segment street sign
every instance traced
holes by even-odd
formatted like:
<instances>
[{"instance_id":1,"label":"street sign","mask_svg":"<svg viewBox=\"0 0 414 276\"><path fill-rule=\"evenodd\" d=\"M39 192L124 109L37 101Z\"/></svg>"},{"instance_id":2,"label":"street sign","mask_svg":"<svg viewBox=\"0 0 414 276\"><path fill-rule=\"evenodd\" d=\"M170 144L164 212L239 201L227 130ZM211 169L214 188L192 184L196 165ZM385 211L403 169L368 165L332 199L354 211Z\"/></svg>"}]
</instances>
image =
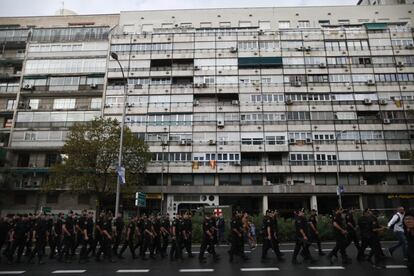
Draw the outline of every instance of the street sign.
<instances>
[{"instance_id":1,"label":"street sign","mask_svg":"<svg viewBox=\"0 0 414 276\"><path fill-rule=\"evenodd\" d=\"M136 195L136 197L135 206L140 207L146 207L146 193L141 192L137 192Z\"/></svg>"}]
</instances>

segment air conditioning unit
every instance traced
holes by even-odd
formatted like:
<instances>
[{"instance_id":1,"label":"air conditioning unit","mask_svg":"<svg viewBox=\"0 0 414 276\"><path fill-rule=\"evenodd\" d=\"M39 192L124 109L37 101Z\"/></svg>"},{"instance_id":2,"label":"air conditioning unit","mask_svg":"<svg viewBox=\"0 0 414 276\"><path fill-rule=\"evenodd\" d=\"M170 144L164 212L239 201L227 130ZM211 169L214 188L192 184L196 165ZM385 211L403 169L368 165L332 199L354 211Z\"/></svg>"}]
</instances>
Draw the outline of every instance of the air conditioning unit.
<instances>
[{"instance_id":1,"label":"air conditioning unit","mask_svg":"<svg viewBox=\"0 0 414 276\"><path fill-rule=\"evenodd\" d=\"M91 85L90 83L90 88L96 89L98 86L96 83L92 83Z\"/></svg>"},{"instance_id":2,"label":"air conditioning unit","mask_svg":"<svg viewBox=\"0 0 414 276\"><path fill-rule=\"evenodd\" d=\"M365 180L361 180L360 183L360 185L367 185L367 181Z\"/></svg>"},{"instance_id":3,"label":"air conditioning unit","mask_svg":"<svg viewBox=\"0 0 414 276\"><path fill-rule=\"evenodd\" d=\"M258 31L258 35L263 35L264 33L265 32L261 29Z\"/></svg>"},{"instance_id":4,"label":"air conditioning unit","mask_svg":"<svg viewBox=\"0 0 414 276\"><path fill-rule=\"evenodd\" d=\"M168 144L168 142L164 140L162 140L161 143L162 146L167 146Z\"/></svg>"},{"instance_id":5,"label":"air conditioning unit","mask_svg":"<svg viewBox=\"0 0 414 276\"><path fill-rule=\"evenodd\" d=\"M203 88L207 88L208 86L208 84L206 83L202 83L201 87Z\"/></svg>"},{"instance_id":6,"label":"air conditioning unit","mask_svg":"<svg viewBox=\"0 0 414 276\"><path fill-rule=\"evenodd\" d=\"M387 118L385 118L384 120L383 118L383 123L386 124L391 124L391 120Z\"/></svg>"},{"instance_id":7,"label":"air conditioning unit","mask_svg":"<svg viewBox=\"0 0 414 276\"><path fill-rule=\"evenodd\" d=\"M388 103L386 99L379 99L379 104L382 105L387 105Z\"/></svg>"},{"instance_id":8,"label":"air conditioning unit","mask_svg":"<svg viewBox=\"0 0 414 276\"><path fill-rule=\"evenodd\" d=\"M382 181L381 184L384 185L388 185L388 182L386 181Z\"/></svg>"},{"instance_id":9,"label":"air conditioning unit","mask_svg":"<svg viewBox=\"0 0 414 276\"><path fill-rule=\"evenodd\" d=\"M186 145L187 144L187 140L186 139L182 139L180 142L180 145Z\"/></svg>"},{"instance_id":10,"label":"air conditioning unit","mask_svg":"<svg viewBox=\"0 0 414 276\"><path fill-rule=\"evenodd\" d=\"M239 105L239 101L237 100L232 100L231 104L234 105Z\"/></svg>"},{"instance_id":11,"label":"air conditioning unit","mask_svg":"<svg viewBox=\"0 0 414 276\"><path fill-rule=\"evenodd\" d=\"M370 79L371 80L367 80L366 83L368 86L372 86L375 85L375 81Z\"/></svg>"},{"instance_id":12,"label":"air conditioning unit","mask_svg":"<svg viewBox=\"0 0 414 276\"><path fill-rule=\"evenodd\" d=\"M296 48L294 48L298 51L304 51L305 49L305 47L301 46Z\"/></svg>"},{"instance_id":13,"label":"air conditioning unit","mask_svg":"<svg viewBox=\"0 0 414 276\"><path fill-rule=\"evenodd\" d=\"M309 52L310 50L311 52L312 48L311 46L307 46L305 49L305 51Z\"/></svg>"},{"instance_id":14,"label":"air conditioning unit","mask_svg":"<svg viewBox=\"0 0 414 276\"><path fill-rule=\"evenodd\" d=\"M312 144L312 139L310 138L306 138L305 143L308 144Z\"/></svg>"},{"instance_id":15,"label":"air conditioning unit","mask_svg":"<svg viewBox=\"0 0 414 276\"><path fill-rule=\"evenodd\" d=\"M396 62L396 67L404 67L404 63L405 62L400 61Z\"/></svg>"},{"instance_id":16,"label":"air conditioning unit","mask_svg":"<svg viewBox=\"0 0 414 276\"><path fill-rule=\"evenodd\" d=\"M273 185L271 181L267 181L266 180L265 185L269 186Z\"/></svg>"},{"instance_id":17,"label":"air conditioning unit","mask_svg":"<svg viewBox=\"0 0 414 276\"><path fill-rule=\"evenodd\" d=\"M294 184L292 180L287 180L287 185L292 186L294 185L292 184Z\"/></svg>"},{"instance_id":18,"label":"air conditioning unit","mask_svg":"<svg viewBox=\"0 0 414 276\"><path fill-rule=\"evenodd\" d=\"M406 45L405 48L406 49L414 49L414 45L412 44L408 44L410 45Z\"/></svg>"},{"instance_id":19,"label":"air conditioning unit","mask_svg":"<svg viewBox=\"0 0 414 276\"><path fill-rule=\"evenodd\" d=\"M363 101L364 104L367 105L371 105L372 104L372 100L368 98L365 98Z\"/></svg>"},{"instance_id":20,"label":"air conditioning unit","mask_svg":"<svg viewBox=\"0 0 414 276\"><path fill-rule=\"evenodd\" d=\"M288 142L290 145L296 144L296 139L294 138L290 138Z\"/></svg>"},{"instance_id":21,"label":"air conditioning unit","mask_svg":"<svg viewBox=\"0 0 414 276\"><path fill-rule=\"evenodd\" d=\"M285 102L286 105L292 105L293 103L294 102L290 99L286 99Z\"/></svg>"},{"instance_id":22,"label":"air conditioning unit","mask_svg":"<svg viewBox=\"0 0 414 276\"><path fill-rule=\"evenodd\" d=\"M106 104L105 103L104 108L110 108L112 106L108 104Z\"/></svg>"},{"instance_id":23,"label":"air conditioning unit","mask_svg":"<svg viewBox=\"0 0 414 276\"><path fill-rule=\"evenodd\" d=\"M323 62L319 64L319 68L326 68L326 63Z\"/></svg>"},{"instance_id":24,"label":"air conditioning unit","mask_svg":"<svg viewBox=\"0 0 414 276\"><path fill-rule=\"evenodd\" d=\"M217 120L217 125L219 128L223 128L224 126L224 121L220 120L218 122Z\"/></svg>"},{"instance_id":25,"label":"air conditioning unit","mask_svg":"<svg viewBox=\"0 0 414 276\"><path fill-rule=\"evenodd\" d=\"M202 85L198 83L194 83L193 86L195 88L201 88Z\"/></svg>"},{"instance_id":26,"label":"air conditioning unit","mask_svg":"<svg viewBox=\"0 0 414 276\"><path fill-rule=\"evenodd\" d=\"M194 100L193 102L193 106L199 106L200 104L199 100Z\"/></svg>"},{"instance_id":27,"label":"air conditioning unit","mask_svg":"<svg viewBox=\"0 0 414 276\"><path fill-rule=\"evenodd\" d=\"M26 90L30 90L34 89L34 86L31 84L27 84L23 86L23 89Z\"/></svg>"},{"instance_id":28,"label":"air conditioning unit","mask_svg":"<svg viewBox=\"0 0 414 276\"><path fill-rule=\"evenodd\" d=\"M30 109L30 107L27 103L23 102L22 102L18 104L18 109Z\"/></svg>"},{"instance_id":29,"label":"air conditioning unit","mask_svg":"<svg viewBox=\"0 0 414 276\"><path fill-rule=\"evenodd\" d=\"M212 139L211 138L208 142L209 145L216 145L216 141Z\"/></svg>"},{"instance_id":30,"label":"air conditioning unit","mask_svg":"<svg viewBox=\"0 0 414 276\"><path fill-rule=\"evenodd\" d=\"M141 84L135 84L134 87L134 89L142 89L143 87L143 85Z\"/></svg>"},{"instance_id":31,"label":"air conditioning unit","mask_svg":"<svg viewBox=\"0 0 414 276\"><path fill-rule=\"evenodd\" d=\"M241 166L241 162L239 161L235 161L233 164L236 166Z\"/></svg>"},{"instance_id":32,"label":"air conditioning unit","mask_svg":"<svg viewBox=\"0 0 414 276\"><path fill-rule=\"evenodd\" d=\"M292 83L292 86L297 87L301 87L302 86L302 82L300 81L296 81Z\"/></svg>"},{"instance_id":33,"label":"air conditioning unit","mask_svg":"<svg viewBox=\"0 0 414 276\"><path fill-rule=\"evenodd\" d=\"M194 66L194 70L200 70L202 69L198 66Z\"/></svg>"},{"instance_id":34,"label":"air conditioning unit","mask_svg":"<svg viewBox=\"0 0 414 276\"><path fill-rule=\"evenodd\" d=\"M230 50L231 53L237 53L238 51L237 47L231 47Z\"/></svg>"}]
</instances>

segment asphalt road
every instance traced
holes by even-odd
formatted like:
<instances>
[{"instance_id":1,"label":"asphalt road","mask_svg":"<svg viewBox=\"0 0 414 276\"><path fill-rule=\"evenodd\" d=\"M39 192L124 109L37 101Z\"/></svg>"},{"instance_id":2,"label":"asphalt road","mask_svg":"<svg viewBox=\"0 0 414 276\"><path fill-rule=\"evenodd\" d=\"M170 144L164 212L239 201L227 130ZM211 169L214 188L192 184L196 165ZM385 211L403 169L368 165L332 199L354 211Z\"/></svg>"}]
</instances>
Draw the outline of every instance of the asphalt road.
<instances>
[{"instance_id":1,"label":"asphalt road","mask_svg":"<svg viewBox=\"0 0 414 276\"><path fill-rule=\"evenodd\" d=\"M335 274L335 276L380 276L387 275L410 276L401 255L401 249L394 253L394 258L387 258L387 268L382 270L374 269L368 262L358 263L355 259L356 251L352 244L347 250L349 255L353 260L352 264L343 267L340 261L331 266L325 257L319 257L316 251L312 251L312 255L319 260L316 264L303 263L298 265L292 265L290 261L294 246L290 244L282 244L281 249L285 254L286 262L277 262L269 250L268 261L261 262L261 246L252 251L246 249L249 260L244 262L236 257L233 263L228 263L227 246L220 246L217 250L221 257L217 263L207 254L207 263L199 264L197 256L199 247L194 245L193 250L196 255L194 259L188 259L185 253L184 261L176 261L172 262L167 259L145 260L132 260L129 255L125 254L125 259L111 263L104 261L96 262L92 259L87 264L78 264L77 259L69 263L60 263L55 260L46 259L46 264L29 264L25 263L8 265L3 261L0 265L0 275L24 275L43 276L55 274L68 275L155 275L166 275L170 276L179 275L224 275L228 276L235 275L264 275L303 276L326 276ZM327 243L322 245L326 253L332 248L333 244ZM387 247L390 243L383 243L383 247Z\"/></svg>"}]
</instances>

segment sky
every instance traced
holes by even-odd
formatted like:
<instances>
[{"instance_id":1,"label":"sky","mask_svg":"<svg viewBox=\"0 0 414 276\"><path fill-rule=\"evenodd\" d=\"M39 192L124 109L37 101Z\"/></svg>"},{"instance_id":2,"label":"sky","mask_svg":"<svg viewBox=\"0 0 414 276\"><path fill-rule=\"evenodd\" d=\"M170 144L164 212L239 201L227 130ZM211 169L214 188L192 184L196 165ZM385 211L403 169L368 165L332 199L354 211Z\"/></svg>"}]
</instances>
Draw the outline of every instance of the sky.
<instances>
[{"instance_id":1,"label":"sky","mask_svg":"<svg viewBox=\"0 0 414 276\"><path fill-rule=\"evenodd\" d=\"M121 11L142 10L179 9L204 8L219 8L242 7L256 7L279 6L295 6L336 5L355 5L359 0L69 0L63 1L59 0L0 0L0 17L15 16L31 16L54 15L58 9L62 9L62 3L64 2L64 8L72 10L78 14L94 14L117 13Z\"/></svg>"}]
</instances>

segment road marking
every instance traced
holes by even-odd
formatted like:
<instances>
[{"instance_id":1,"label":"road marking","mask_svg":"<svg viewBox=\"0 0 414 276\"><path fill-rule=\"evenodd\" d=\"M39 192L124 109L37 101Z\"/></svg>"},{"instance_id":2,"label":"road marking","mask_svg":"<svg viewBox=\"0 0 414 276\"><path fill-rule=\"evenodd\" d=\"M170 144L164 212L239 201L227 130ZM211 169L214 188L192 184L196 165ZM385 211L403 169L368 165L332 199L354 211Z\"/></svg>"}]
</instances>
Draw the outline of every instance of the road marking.
<instances>
[{"instance_id":1,"label":"road marking","mask_svg":"<svg viewBox=\"0 0 414 276\"><path fill-rule=\"evenodd\" d=\"M0 271L0 275L13 275L22 274L26 272L24 271Z\"/></svg>"},{"instance_id":2,"label":"road marking","mask_svg":"<svg viewBox=\"0 0 414 276\"><path fill-rule=\"evenodd\" d=\"M115 272L120 273L146 273L150 271L149 269L120 269L122 270L118 270Z\"/></svg>"},{"instance_id":3,"label":"road marking","mask_svg":"<svg viewBox=\"0 0 414 276\"><path fill-rule=\"evenodd\" d=\"M241 268L240 270L243 272L251 272L268 271L279 271L280 269L276 267L268 267L266 268Z\"/></svg>"},{"instance_id":4,"label":"road marking","mask_svg":"<svg viewBox=\"0 0 414 276\"><path fill-rule=\"evenodd\" d=\"M308 269L313 270L341 270L346 269L342 266L319 266L317 267L308 267Z\"/></svg>"},{"instance_id":5,"label":"road marking","mask_svg":"<svg viewBox=\"0 0 414 276\"><path fill-rule=\"evenodd\" d=\"M408 267L405 265L386 265L386 268L389 269L405 269Z\"/></svg>"},{"instance_id":6,"label":"road marking","mask_svg":"<svg viewBox=\"0 0 414 276\"><path fill-rule=\"evenodd\" d=\"M295 250L279 250L283 253L287 253L292 252Z\"/></svg>"},{"instance_id":7,"label":"road marking","mask_svg":"<svg viewBox=\"0 0 414 276\"><path fill-rule=\"evenodd\" d=\"M186 273L204 272L214 272L214 269L180 269L179 272Z\"/></svg>"},{"instance_id":8,"label":"road marking","mask_svg":"<svg viewBox=\"0 0 414 276\"><path fill-rule=\"evenodd\" d=\"M57 271L53 271L52 274L77 274L84 273L87 271L85 270L55 270Z\"/></svg>"}]
</instances>

